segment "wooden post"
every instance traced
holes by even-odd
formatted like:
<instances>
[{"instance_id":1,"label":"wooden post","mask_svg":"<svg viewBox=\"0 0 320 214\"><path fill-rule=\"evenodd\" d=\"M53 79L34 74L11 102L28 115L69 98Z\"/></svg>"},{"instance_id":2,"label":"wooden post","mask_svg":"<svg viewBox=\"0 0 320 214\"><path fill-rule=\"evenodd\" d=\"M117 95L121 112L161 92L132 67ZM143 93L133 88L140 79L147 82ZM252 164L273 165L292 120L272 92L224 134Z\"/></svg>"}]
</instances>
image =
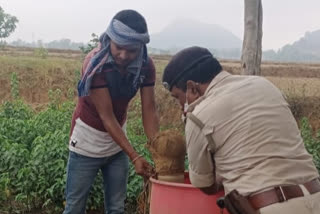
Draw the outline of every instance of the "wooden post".
<instances>
[{"instance_id":1,"label":"wooden post","mask_svg":"<svg viewBox=\"0 0 320 214\"><path fill-rule=\"evenodd\" d=\"M244 35L241 60L242 62L242 74L247 75L260 75L261 73L260 67L261 63L262 49L262 31L263 13L261 0L245 0L245 19L244 17L245 25Z\"/></svg>"}]
</instances>

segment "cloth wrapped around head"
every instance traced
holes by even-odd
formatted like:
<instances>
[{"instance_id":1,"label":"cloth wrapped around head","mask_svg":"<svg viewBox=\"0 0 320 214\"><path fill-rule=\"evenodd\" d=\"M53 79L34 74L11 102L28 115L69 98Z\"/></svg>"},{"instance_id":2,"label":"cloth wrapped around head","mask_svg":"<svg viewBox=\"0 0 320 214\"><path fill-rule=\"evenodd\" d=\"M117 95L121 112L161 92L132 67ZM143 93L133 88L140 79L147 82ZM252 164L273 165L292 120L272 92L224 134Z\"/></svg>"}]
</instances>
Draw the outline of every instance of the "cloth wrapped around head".
<instances>
[{"instance_id":1,"label":"cloth wrapped around head","mask_svg":"<svg viewBox=\"0 0 320 214\"><path fill-rule=\"evenodd\" d=\"M106 31L100 36L98 50L92 58L89 63L78 85L78 96L88 96L90 90L92 79L95 73L101 72L103 65L108 62L113 62L112 56L110 52L110 40L111 40L118 45L123 46L127 46L136 47L140 48L140 52L135 60L130 63L127 67L128 72L134 75L134 78L132 83L132 87L137 88L139 84L139 80L141 68L144 61L147 61L148 57L146 45L150 40L146 22L142 15L137 12L133 10L124 10L119 12L114 16L109 25Z\"/></svg>"},{"instance_id":2,"label":"cloth wrapped around head","mask_svg":"<svg viewBox=\"0 0 320 214\"><path fill-rule=\"evenodd\" d=\"M196 46L186 48L180 51L174 55L164 70L163 75L162 82L164 87L170 91L172 90L173 86L176 86L186 92L186 84L187 80L191 80L195 81L199 83L203 83L209 81L217 75L222 69L221 65L215 57L211 53L208 49Z\"/></svg>"}]
</instances>

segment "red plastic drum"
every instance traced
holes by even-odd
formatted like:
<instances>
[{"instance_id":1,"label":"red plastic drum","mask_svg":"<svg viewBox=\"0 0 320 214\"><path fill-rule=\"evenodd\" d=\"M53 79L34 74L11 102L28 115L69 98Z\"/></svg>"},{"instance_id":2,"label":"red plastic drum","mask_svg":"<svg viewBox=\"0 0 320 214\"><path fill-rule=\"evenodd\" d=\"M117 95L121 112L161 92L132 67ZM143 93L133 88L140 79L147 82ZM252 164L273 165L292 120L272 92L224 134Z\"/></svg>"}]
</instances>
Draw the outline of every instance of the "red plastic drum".
<instances>
[{"instance_id":1,"label":"red plastic drum","mask_svg":"<svg viewBox=\"0 0 320 214\"><path fill-rule=\"evenodd\" d=\"M150 210L150 214L220 214L220 208L216 204L216 200L221 197L224 196L224 192L222 191L214 195L207 195L191 185L189 179L187 172L185 175L185 183L177 183L160 181L152 178L150 180L152 184L151 191ZM224 214L227 214L227 212L224 208Z\"/></svg>"}]
</instances>

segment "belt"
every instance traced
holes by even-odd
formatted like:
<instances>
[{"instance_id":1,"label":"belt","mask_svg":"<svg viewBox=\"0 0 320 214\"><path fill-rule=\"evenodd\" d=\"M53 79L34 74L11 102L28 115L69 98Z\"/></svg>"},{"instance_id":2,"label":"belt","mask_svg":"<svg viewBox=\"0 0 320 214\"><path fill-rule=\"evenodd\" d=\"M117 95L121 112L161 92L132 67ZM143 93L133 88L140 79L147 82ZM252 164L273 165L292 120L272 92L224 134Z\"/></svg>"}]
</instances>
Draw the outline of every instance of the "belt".
<instances>
[{"instance_id":1,"label":"belt","mask_svg":"<svg viewBox=\"0 0 320 214\"><path fill-rule=\"evenodd\" d=\"M287 186L278 186L273 188L273 189L262 192L252 196L249 196L248 199L252 206L257 210L272 204L286 201L295 198L304 196L303 192L300 186L298 185L289 185ZM302 185L308 190L309 194L313 194L319 192L320 192L320 180L319 178L308 182Z\"/></svg>"}]
</instances>

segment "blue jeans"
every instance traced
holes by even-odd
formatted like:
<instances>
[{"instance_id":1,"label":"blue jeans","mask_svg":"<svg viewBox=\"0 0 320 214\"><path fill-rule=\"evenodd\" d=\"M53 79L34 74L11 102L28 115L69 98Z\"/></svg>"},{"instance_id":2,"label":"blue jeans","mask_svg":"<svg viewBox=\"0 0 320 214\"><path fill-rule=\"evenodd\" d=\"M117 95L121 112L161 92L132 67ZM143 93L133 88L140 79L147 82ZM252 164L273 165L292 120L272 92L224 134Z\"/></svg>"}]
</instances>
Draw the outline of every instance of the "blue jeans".
<instances>
[{"instance_id":1,"label":"blue jeans","mask_svg":"<svg viewBox=\"0 0 320 214\"><path fill-rule=\"evenodd\" d=\"M66 198L66 206L63 214L85 214L86 203L90 189L99 170L103 171L102 172L104 183L104 200L106 212L108 214L124 214L124 200L125 202L129 167L128 156L122 151L112 156L103 158L93 158L84 156L70 151L67 169Z\"/></svg>"}]
</instances>

